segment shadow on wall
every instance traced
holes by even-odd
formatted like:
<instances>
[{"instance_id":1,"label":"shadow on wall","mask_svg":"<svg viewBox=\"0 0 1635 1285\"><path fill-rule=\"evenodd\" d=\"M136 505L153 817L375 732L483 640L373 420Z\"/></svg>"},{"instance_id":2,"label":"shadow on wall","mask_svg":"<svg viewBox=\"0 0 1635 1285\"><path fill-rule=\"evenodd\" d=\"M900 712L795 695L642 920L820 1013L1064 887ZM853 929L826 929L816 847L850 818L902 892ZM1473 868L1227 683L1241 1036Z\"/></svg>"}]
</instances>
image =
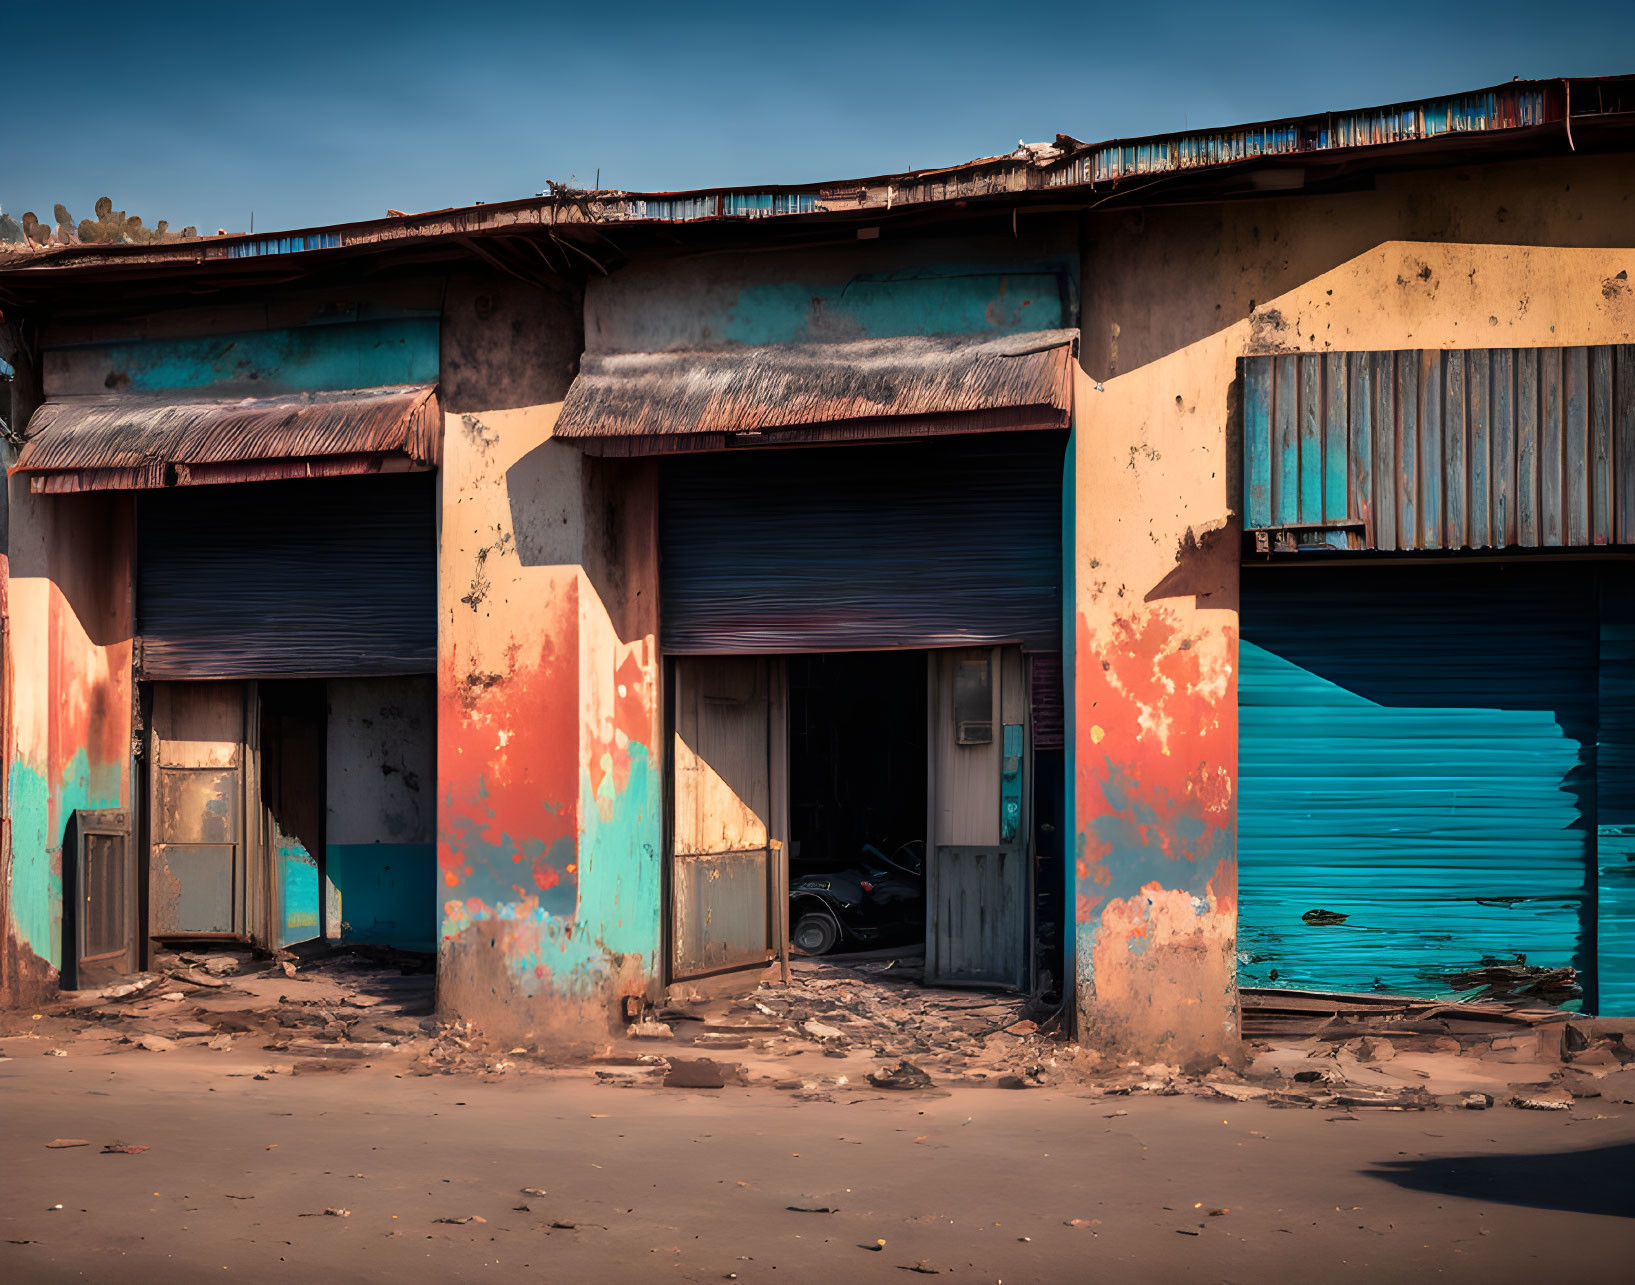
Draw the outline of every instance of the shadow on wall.
<instances>
[{"instance_id":1,"label":"shadow on wall","mask_svg":"<svg viewBox=\"0 0 1635 1285\"><path fill-rule=\"evenodd\" d=\"M1430 1157L1382 1162L1377 1169L1364 1171L1370 1177L1388 1181L1409 1190L1503 1204L1621 1218L1635 1218L1635 1143L1623 1143L1585 1150L1549 1153Z\"/></svg>"},{"instance_id":2,"label":"shadow on wall","mask_svg":"<svg viewBox=\"0 0 1635 1285\"><path fill-rule=\"evenodd\" d=\"M1566 156L1413 174L1381 175L1368 191L1092 214L1087 223L1083 261L1094 286L1084 291L1083 366L1096 379L1109 379L1147 365L1250 318L1250 350L1273 351L1296 340L1276 311L1261 306L1389 241L1591 248L1627 244L1627 162L1621 157ZM1398 287L1436 294L1444 284L1435 278L1400 282ZM1578 217L1563 221L1560 206L1567 192Z\"/></svg>"},{"instance_id":3,"label":"shadow on wall","mask_svg":"<svg viewBox=\"0 0 1635 1285\"><path fill-rule=\"evenodd\" d=\"M522 567L580 565L622 644L639 643L650 634L656 615L653 598L657 591L658 468L656 459L606 459L587 455L569 443L546 440L506 470L506 484L515 556Z\"/></svg>"}]
</instances>

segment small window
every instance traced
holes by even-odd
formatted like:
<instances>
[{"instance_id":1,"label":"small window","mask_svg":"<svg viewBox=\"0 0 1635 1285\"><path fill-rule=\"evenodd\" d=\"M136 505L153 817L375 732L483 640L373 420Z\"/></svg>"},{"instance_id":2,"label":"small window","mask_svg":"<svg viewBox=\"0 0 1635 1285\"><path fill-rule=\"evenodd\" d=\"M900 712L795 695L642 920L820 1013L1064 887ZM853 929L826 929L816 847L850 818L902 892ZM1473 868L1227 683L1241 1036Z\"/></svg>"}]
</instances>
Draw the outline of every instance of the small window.
<instances>
[{"instance_id":1,"label":"small window","mask_svg":"<svg viewBox=\"0 0 1635 1285\"><path fill-rule=\"evenodd\" d=\"M984 654L976 658L959 660L956 665L954 681L955 742L960 745L979 745L993 743L993 702L991 656Z\"/></svg>"}]
</instances>

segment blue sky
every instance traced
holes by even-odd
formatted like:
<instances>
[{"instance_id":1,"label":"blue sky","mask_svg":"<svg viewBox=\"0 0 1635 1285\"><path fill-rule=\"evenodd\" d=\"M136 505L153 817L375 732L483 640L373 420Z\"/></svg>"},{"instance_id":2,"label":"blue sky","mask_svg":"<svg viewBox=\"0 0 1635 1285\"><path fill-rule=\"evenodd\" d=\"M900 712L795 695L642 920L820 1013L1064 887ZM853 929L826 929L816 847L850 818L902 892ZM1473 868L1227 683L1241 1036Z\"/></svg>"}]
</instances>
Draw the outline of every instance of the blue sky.
<instances>
[{"instance_id":1,"label":"blue sky","mask_svg":"<svg viewBox=\"0 0 1635 1285\"><path fill-rule=\"evenodd\" d=\"M124 211L209 231L290 228L530 195L552 180L649 190L812 181L955 163L1066 132L1086 141L1211 126L1441 94L1513 78L1635 72L1635 3L1518 4L1497 0L1478 6L1256 6L890 0L698 4L404 3L393 5L16 5L0 27L9 55L0 66L0 207L15 215L65 202L78 220L106 193Z\"/></svg>"}]
</instances>

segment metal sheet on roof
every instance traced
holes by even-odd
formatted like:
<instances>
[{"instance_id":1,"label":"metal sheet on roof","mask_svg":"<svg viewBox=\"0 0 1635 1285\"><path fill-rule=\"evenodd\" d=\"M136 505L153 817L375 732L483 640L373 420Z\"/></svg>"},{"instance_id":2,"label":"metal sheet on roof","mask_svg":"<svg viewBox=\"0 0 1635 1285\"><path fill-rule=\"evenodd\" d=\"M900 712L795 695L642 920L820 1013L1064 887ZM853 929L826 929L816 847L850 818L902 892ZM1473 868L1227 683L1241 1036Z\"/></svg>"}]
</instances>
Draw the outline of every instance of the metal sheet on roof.
<instances>
[{"instance_id":1,"label":"metal sheet on roof","mask_svg":"<svg viewBox=\"0 0 1635 1285\"><path fill-rule=\"evenodd\" d=\"M842 342L752 346L709 352L587 353L555 426L557 437L601 443L603 450L638 453L715 447L765 434L768 443L935 435L944 433L1066 426L1071 407L1076 330L1062 329L996 338L915 336Z\"/></svg>"},{"instance_id":2,"label":"metal sheet on roof","mask_svg":"<svg viewBox=\"0 0 1635 1285\"><path fill-rule=\"evenodd\" d=\"M441 423L434 386L408 386L229 400L113 397L73 397L48 401L30 418L27 441L12 471L28 476L33 492L158 488L163 486L353 474L434 464Z\"/></svg>"}]
</instances>

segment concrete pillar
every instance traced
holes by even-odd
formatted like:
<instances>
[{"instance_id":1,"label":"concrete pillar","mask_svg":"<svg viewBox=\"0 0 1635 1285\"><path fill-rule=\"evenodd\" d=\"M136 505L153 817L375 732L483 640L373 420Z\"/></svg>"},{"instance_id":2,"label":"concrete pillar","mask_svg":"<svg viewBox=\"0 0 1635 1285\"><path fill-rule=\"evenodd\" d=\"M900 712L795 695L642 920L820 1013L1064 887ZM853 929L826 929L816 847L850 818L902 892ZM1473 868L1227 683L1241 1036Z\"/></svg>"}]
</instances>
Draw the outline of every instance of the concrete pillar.
<instances>
[{"instance_id":1,"label":"concrete pillar","mask_svg":"<svg viewBox=\"0 0 1635 1285\"><path fill-rule=\"evenodd\" d=\"M658 984L660 802L657 707L655 489L651 466L602 464L550 436L579 348L577 300L509 283L473 281L451 286L442 334L446 420L441 476L438 721L439 1012L473 1022L492 1041L583 1053L607 1038L625 995L654 993Z\"/></svg>"},{"instance_id":2,"label":"concrete pillar","mask_svg":"<svg viewBox=\"0 0 1635 1285\"><path fill-rule=\"evenodd\" d=\"M1235 972L1236 880L1235 828L1237 534L1228 519L1224 470L1211 478L1211 463L1223 458L1224 424L1201 425L1167 381L1142 372L1102 382L1081 378L1070 474L1074 485L1072 817L1073 859L1069 862L1079 1038L1092 1047L1188 1066L1206 1066L1239 1054Z\"/></svg>"}]
</instances>

